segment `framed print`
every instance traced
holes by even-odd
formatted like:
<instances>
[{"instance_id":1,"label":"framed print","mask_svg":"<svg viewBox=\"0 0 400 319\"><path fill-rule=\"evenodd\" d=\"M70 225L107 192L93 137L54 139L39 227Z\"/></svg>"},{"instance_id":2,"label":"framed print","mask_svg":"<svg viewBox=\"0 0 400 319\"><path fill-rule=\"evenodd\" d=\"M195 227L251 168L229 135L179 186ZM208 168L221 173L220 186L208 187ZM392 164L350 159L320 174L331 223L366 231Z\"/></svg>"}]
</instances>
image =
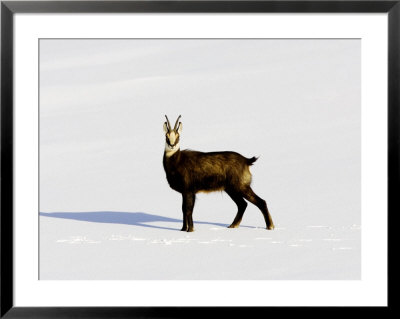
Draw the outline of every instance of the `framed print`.
<instances>
[{"instance_id":1,"label":"framed print","mask_svg":"<svg viewBox=\"0 0 400 319\"><path fill-rule=\"evenodd\" d=\"M211 310L219 316L241 311L264 315L277 310L310 307L378 307L389 310L389 218L397 208L398 171L399 65L399 2L393 1L1 1L1 316L16 317L185 317L188 310L204 316Z\"/></svg>"}]
</instances>

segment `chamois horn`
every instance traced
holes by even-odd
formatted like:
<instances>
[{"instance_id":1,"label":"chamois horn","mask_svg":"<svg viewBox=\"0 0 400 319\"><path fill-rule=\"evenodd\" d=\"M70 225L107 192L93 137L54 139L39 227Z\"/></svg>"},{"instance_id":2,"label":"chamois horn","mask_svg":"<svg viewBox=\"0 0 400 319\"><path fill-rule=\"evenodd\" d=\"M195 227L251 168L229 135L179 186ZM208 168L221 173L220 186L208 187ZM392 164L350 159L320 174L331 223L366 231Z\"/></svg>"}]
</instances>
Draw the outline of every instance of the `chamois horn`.
<instances>
[{"instance_id":1,"label":"chamois horn","mask_svg":"<svg viewBox=\"0 0 400 319\"><path fill-rule=\"evenodd\" d=\"M181 115L178 116L180 117L178 117L174 126L174 130L176 131L179 119L181 118Z\"/></svg>"},{"instance_id":2,"label":"chamois horn","mask_svg":"<svg viewBox=\"0 0 400 319\"><path fill-rule=\"evenodd\" d=\"M165 116L167 121L168 130L171 130L171 126L168 118L166 114Z\"/></svg>"}]
</instances>

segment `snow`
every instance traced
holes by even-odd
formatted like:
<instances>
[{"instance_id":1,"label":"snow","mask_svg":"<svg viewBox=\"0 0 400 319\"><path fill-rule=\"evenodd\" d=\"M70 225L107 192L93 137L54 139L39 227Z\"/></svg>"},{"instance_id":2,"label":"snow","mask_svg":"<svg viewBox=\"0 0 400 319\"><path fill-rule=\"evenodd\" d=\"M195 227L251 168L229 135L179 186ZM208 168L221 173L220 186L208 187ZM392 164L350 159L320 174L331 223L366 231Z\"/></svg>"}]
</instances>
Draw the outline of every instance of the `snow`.
<instances>
[{"instance_id":1,"label":"snow","mask_svg":"<svg viewBox=\"0 0 400 319\"><path fill-rule=\"evenodd\" d=\"M173 279L283 279L343 279L356 280L361 278L361 149L360 40L40 40L40 280L66 279L136 279L140 280ZM276 230L266 230L261 212L249 203L240 228L226 228L235 218L237 207L224 192L198 195L193 213L195 233L182 232L181 196L168 187L162 164L165 137L163 133L164 113L173 121L181 113L183 126L180 147L205 151L232 150L249 157L260 156L252 168L254 191L267 202Z\"/></svg>"},{"instance_id":2,"label":"snow","mask_svg":"<svg viewBox=\"0 0 400 319\"><path fill-rule=\"evenodd\" d=\"M259 218L245 218L242 226L236 229L227 228L229 219L225 224L220 219L206 214L195 220L195 233L180 232L181 223L179 219L143 213L115 212L91 212L89 213L42 213L40 222L41 228L41 279L159 279L271 279L360 279L360 229L359 225L337 226L317 226L311 225L300 227L292 224L285 227L278 226L274 231L265 230Z\"/></svg>"}]
</instances>

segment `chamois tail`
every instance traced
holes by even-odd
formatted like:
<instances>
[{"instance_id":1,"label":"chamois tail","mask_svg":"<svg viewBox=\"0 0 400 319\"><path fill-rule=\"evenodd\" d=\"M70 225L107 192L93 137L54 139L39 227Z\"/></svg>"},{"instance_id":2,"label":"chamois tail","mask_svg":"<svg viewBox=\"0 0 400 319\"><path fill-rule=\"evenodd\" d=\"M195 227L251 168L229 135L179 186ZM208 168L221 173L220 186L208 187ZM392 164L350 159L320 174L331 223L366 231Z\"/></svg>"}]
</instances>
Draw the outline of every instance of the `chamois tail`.
<instances>
[{"instance_id":1,"label":"chamois tail","mask_svg":"<svg viewBox=\"0 0 400 319\"><path fill-rule=\"evenodd\" d=\"M258 157L253 156L252 158L246 159L247 161L247 165L251 166L252 165L257 161Z\"/></svg>"}]
</instances>

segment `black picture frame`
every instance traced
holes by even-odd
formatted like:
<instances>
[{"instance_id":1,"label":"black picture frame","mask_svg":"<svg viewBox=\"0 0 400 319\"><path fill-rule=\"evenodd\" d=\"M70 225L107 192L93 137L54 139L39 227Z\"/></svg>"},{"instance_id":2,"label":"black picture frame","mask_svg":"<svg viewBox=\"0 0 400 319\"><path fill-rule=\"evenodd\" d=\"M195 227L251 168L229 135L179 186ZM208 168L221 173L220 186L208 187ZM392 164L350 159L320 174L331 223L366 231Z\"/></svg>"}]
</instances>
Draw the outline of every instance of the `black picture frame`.
<instances>
[{"instance_id":1,"label":"black picture frame","mask_svg":"<svg viewBox=\"0 0 400 319\"><path fill-rule=\"evenodd\" d=\"M33 307L15 307L13 301L13 19L15 13L106 13L135 12L163 12L178 13L201 12L242 12L253 13L258 12L281 13L298 12L311 13L388 13L388 164L388 212L377 212L377 219L381 213L388 213L389 225L393 225L393 215L398 212L399 168L399 150L400 60L400 0L392 1L369 0L349 1L344 0L322 1L262 1L110 1L1 1L1 221L1 259L0 316L8 318L170 318L205 316L224 316L243 315L247 317L256 315L282 315L282 310L290 310L296 312L296 317L311 311L310 307L291 307L283 309L276 307L248 307L233 308L219 307L215 308L203 307L198 308L186 307ZM388 307L364 308L355 308L369 314L375 310L387 312L392 308L391 295L389 295ZM326 314L326 307L312 308L314 315ZM388 228L388 265L390 264L391 232ZM330 314L335 314L343 308L336 307L329 310Z\"/></svg>"}]
</instances>

